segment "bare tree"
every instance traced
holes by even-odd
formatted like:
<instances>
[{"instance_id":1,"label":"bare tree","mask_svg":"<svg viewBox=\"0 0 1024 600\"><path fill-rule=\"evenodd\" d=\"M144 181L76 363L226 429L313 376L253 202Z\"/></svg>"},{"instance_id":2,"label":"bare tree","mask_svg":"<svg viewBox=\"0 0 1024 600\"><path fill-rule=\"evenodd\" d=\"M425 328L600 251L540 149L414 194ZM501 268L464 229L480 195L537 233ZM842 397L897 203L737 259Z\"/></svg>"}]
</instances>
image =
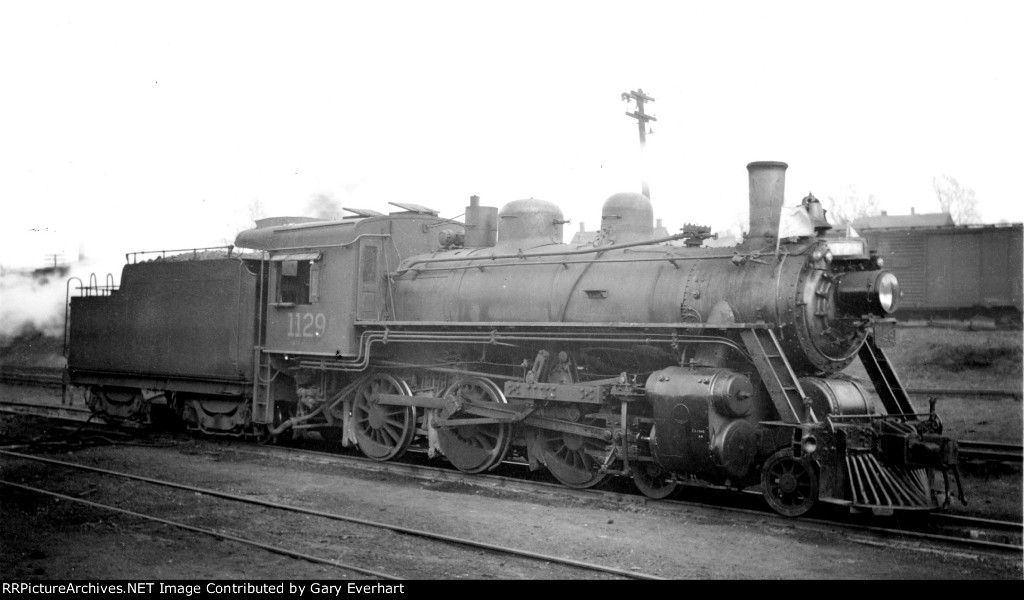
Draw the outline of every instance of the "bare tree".
<instances>
[{"instance_id":1,"label":"bare tree","mask_svg":"<svg viewBox=\"0 0 1024 600\"><path fill-rule=\"evenodd\" d=\"M960 225L980 222L980 217L977 208L977 203L974 190L960 185L956 179L944 174L941 178L933 176L933 186L942 211L949 213L956 224Z\"/></svg>"},{"instance_id":2,"label":"bare tree","mask_svg":"<svg viewBox=\"0 0 1024 600\"><path fill-rule=\"evenodd\" d=\"M248 206L248 213L250 218L253 223L265 217L265 209L262 203L259 199L253 199Z\"/></svg>"},{"instance_id":3,"label":"bare tree","mask_svg":"<svg viewBox=\"0 0 1024 600\"><path fill-rule=\"evenodd\" d=\"M255 227L255 222L265 217L265 208L262 202L258 199L253 198L244 209L240 207L235 208L231 213L224 226L224 233L220 239L222 244L227 245L233 244L236 236L239 232Z\"/></svg>"},{"instance_id":4,"label":"bare tree","mask_svg":"<svg viewBox=\"0 0 1024 600\"><path fill-rule=\"evenodd\" d=\"M875 216L881 214L880 201L871 193L865 198L861 197L855 186L851 184L846 186L842 189L838 201L835 196L828 196L827 218L834 227L841 227L849 224L860 217Z\"/></svg>"}]
</instances>

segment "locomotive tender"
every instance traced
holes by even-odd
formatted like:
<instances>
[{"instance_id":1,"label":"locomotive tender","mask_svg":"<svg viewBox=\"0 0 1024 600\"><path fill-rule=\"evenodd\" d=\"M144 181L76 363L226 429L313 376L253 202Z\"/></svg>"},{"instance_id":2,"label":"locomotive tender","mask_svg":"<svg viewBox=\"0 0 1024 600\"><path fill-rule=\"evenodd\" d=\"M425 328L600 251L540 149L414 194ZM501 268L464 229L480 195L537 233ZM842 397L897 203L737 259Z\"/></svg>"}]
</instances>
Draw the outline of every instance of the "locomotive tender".
<instances>
[{"instance_id":1,"label":"locomotive tender","mask_svg":"<svg viewBox=\"0 0 1024 600\"><path fill-rule=\"evenodd\" d=\"M948 473L957 474L957 449L933 410L918 415L883 350L896 339L892 317L900 298L898 281L858 240L826 241L827 220L816 198L805 197L801 214L807 230L779 239L786 164L750 163L750 232L736 248L704 248L707 228L688 226L679 234L654 240L652 203L640 193L615 194L603 206L601 232L591 244L562 244L564 218L558 206L542 200L516 200L498 210L471 200L462 225L418 205L394 204L404 210L388 215L362 210L343 220L269 219L238 235L235 245L249 252L198 252L146 261L129 254L119 289L106 293L93 286L71 299L67 350L69 383L87 388L90 407L109 420L147 420L163 405L196 432L275 439L311 430L382 462L400 457L413 443L468 473L484 472L515 457L573 487L592 487L612 476L630 476L643 494L662 499L690 480L738 488L760 484L767 504L784 515L799 516L820 501L878 512L934 509L951 497ZM871 378L870 389L840 371L859 358Z\"/></svg>"}]
</instances>

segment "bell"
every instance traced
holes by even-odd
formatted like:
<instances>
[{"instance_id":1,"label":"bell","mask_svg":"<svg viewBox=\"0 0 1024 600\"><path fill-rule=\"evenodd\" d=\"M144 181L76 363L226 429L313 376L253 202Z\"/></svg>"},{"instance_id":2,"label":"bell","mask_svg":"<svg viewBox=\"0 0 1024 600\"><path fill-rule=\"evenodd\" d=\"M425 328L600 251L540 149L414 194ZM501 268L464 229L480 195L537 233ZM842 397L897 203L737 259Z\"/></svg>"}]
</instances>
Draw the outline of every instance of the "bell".
<instances>
[{"instance_id":1,"label":"bell","mask_svg":"<svg viewBox=\"0 0 1024 600\"><path fill-rule=\"evenodd\" d=\"M825 212L817 198L813 196L810 192L801 202L810 217L814 227L817 233L821 233L832 228L825 216Z\"/></svg>"}]
</instances>

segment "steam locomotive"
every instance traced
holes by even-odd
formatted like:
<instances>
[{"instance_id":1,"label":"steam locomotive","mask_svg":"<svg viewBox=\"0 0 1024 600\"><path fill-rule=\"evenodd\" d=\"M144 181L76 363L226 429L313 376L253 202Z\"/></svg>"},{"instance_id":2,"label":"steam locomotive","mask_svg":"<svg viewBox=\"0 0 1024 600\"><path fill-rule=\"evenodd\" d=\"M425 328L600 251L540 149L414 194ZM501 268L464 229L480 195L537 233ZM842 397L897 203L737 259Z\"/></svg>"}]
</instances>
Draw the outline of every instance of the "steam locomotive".
<instances>
[{"instance_id":1,"label":"steam locomotive","mask_svg":"<svg viewBox=\"0 0 1024 600\"><path fill-rule=\"evenodd\" d=\"M469 474L489 471L515 458L571 487L589 488L613 476L630 477L645 495L663 499L691 480L736 488L760 485L767 504L783 515L800 516L820 502L879 512L936 509L953 495L948 475L957 476L957 450L934 411L917 413L883 349L894 344L899 282L859 240L826 240L826 215L812 195L793 213L803 229L780 232L786 163L750 163L750 230L736 248L706 248L709 228L689 225L678 235L656 237L651 202L643 194L619 193L605 201L597 239L582 245L563 244L563 214L555 204L536 199L512 201L499 210L472 199L461 224L420 205L393 203L400 211L387 214L353 208L354 217L335 220L284 217L260 221L225 250L202 249L175 255L128 254L119 287L83 285L70 301L67 339L68 383L86 388L90 408L110 421L148 421L167 411L200 433L276 439L315 432L382 462L398 458L413 445ZM870 375L870 387L841 373L857 358Z\"/></svg>"}]
</instances>

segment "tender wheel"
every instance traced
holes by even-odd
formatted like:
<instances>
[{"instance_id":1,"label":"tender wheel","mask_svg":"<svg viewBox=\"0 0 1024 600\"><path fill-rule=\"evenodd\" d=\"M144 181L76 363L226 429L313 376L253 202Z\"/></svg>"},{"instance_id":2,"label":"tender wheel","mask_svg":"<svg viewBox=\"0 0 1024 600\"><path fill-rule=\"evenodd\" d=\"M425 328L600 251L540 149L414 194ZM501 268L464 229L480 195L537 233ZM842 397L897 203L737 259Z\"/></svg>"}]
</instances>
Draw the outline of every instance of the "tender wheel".
<instances>
[{"instance_id":1,"label":"tender wheel","mask_svg":"<svg viewBox=\"0 0 1024 600\"><path fill-rule=\"evenodd\" d=\"M768 504L776 511L785 516L794 517L807 513L817 502L819 491L816 467L804 457L794 458L791 450L785 449L777 452L768 459L762 469L761 480L762 492Z\"/></svg>"},{"instance_id":2,"label":"tender wheel","mask_svg":"<svg viewBox=\"0 0 1024 600\"><path fill-rule=\"evenodd\" d=\"M401 456L409 446L415 434L416 424L416 412L414 407L379 404L373 400L378 393L412 396L407 385L399 379L387 374L373 374L356 392L353 404L353 421L357 443L361 451L369 458L380 461L387 461Z\"/></svg>"},{"instance_id":3,"label":"tender wheel","mask_svg":"<svg viewBox=\"0 0 1024 600\"><path fill-rule=\"evenodd\" d=\"M150 424L149 404L144 401L141 391L136 389L94 386L87 391L86 398L86 403L92 412L110 424L119 425L129 421L133 421L144 424Z\"/></svg>"},{"instance_id":4,"label":"tender wheel","mask_svg":"<svg viewBox=\"0 0 1024 600\"><path fill-rule=\"evenodd\" d=\"M542 436L544 462L553 476L564 485L580 489L594 487L604 482L609 476L598 472L601 463L594 457L606 454L609 445L604 441L575 434L551 431L543 431Z\"/></svg>"},{"instance_id":5,"label":"tender wheel","mask_svg":"<svg viewBox=\"0 0 1024 600\"><path fill-rule=\"evenodd\" d=\"M674 493L678 487L676 483L668 480L668 473L655 463L642 462L644 463L631 463L633 481L638 489L646 496L656 499L665 499Z\"/></svg>"},{"instance_id":6,"label":"tender wheel","mask_svg":"<svg viewBox=\"0 0 1024 600\"><path fill-rule=\"evenodd\" d=\"M469 425L440 427L437 430L439 447L447 459L459 470L468 473L477 473L496 467L504 458L509 448L512 437L512 425L507 423L490 423ZM481 378L464 378L457 381L446 390L444 395L475 402L508 403L499 386L488 380ZM460 413L455 413L449 420L457 419ZM466 419L478 418L467 413Z\"/></svg>"}]
</instances>

